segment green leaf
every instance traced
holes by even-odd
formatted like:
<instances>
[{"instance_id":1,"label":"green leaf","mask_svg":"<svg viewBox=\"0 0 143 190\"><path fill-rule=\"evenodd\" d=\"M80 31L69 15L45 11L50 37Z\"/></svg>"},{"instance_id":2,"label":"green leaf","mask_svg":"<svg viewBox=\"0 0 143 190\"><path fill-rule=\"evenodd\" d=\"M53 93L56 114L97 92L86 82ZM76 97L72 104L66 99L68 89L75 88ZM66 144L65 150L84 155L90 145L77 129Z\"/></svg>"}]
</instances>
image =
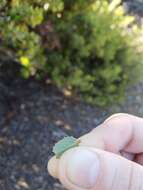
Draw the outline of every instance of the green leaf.
<instances>
[{"instance_id":1,"label":"green leaf","mask_svg":"<svg viewBox=\"0 0 143 190\"><path fill-rule=\"evenodd\" d=\"M71 136L72 137L65 137L57 143L55 145L53 148L53 152L56 156L58 158L66 151L70 149L71 148L78 146L79 142L80 141L75 138Z\"/></svg>"}]
</instances>

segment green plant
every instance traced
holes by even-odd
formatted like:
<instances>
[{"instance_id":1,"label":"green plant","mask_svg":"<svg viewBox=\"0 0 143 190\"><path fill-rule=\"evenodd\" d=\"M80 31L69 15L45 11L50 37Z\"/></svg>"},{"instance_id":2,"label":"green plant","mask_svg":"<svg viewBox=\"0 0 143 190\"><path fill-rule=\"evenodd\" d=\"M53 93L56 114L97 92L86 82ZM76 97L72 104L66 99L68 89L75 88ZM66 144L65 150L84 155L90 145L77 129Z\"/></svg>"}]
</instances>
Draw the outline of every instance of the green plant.
<instances>
[{"instance_id":1,"label":"green plant","mask_svg":"<svg viewBox=\"0 0 143 190\"><path fill-rule=\"evenodd\" d=\"M4 0L0 0L0 36L2 40L2 44L0 47L0 51L9 51L13 54L13 59L18 60L22 66L22 72L25 77L28 77L32 75L39 77L41 73L47 73L54 83L60 87L69 89L77 93L79 93L89 102L101 105L105 105L111 102L116 101L121 99L125 88L132 77L131 74L136 72L136 66L141 65L142 58L138 52L139 46L137 49L135 42L138 38L140 36L141 28L139 29L135 23L134 18L135 17L127 16L121 4L121 0L114 0L110 2L107 0L87 0L89 1L81 0L24 0L26 1L14 0L10 1Z\"/></svg>"}]
</instances>

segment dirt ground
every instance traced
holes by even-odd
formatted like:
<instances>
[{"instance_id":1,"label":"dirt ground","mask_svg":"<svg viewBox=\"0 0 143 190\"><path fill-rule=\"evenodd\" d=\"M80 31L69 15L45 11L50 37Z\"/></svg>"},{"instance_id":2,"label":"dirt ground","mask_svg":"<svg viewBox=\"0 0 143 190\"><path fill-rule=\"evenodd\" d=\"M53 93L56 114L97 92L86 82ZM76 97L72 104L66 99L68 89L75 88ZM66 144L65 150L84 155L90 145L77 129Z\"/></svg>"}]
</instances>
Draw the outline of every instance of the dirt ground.
<instances>
[{"instance_id":1,"label":"dirt ground","mask_svg":"<svg viewBox=\"0 0 143 190\"><path fill-rule=\"evenodd\" d=\"M67 135L72 135L77 137L89 131L98 125L106 118L113 113L120 112L126 112L142 116L143 110L143 82L137 85L128 89L126 96L126 101L121 105L115 105L106 109L90 106L84 103L76 101L72 99L65 98L59 90L52 86L45 86L32 80L25 81L20 79L5 83L0 83L1 86L0 91L0 190L23 190L27 189L32 190L63 190L62 186L48 175L46 167L48 159L52 156L52 145L58 140Z\"/></svg>"}]
</instances>

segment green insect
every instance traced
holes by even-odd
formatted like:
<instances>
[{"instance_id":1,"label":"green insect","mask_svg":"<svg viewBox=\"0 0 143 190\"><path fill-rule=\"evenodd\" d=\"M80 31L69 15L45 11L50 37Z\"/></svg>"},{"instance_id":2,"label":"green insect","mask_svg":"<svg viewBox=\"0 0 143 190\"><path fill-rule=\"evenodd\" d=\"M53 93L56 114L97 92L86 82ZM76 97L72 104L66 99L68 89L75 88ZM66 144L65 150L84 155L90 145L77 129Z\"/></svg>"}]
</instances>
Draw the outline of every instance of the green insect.
<instances>
[{"instance_id":1,"label":"green insect","mask_svg":"<svg viewBox=\"0 0 143 190\"><path fill-rule=\"evenodd\" d=\"M56 156L56 158L60 158L64 152L65 152L70 149L79 145L80 142L81 141L71 136L68 137L65 137L57 143L55 145L53 148L53 152Z\"/></svg>"}]
</instances>

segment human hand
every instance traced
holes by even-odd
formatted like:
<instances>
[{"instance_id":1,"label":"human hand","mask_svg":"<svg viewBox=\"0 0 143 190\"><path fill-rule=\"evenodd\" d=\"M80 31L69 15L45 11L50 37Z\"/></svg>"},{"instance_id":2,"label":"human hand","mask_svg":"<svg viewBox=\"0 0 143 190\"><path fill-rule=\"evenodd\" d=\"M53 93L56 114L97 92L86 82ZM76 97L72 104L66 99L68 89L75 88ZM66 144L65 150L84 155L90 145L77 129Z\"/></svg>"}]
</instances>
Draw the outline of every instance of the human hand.
<instances>
[{"instance_id":1,"label":"human hand","mask_svg":"<svg viewBox=\"0 0 143 190\"><path fill-rule=\"evenodd\" d=\"M48 168L49 172L53 177L58 178L65 187L70 190L143 190L143 136L143 119L138 117L127 114L115 114L109 118L103 123L98 127L93 130L89 133L85 135L80 138L81 142L79 147L73 148L65 152L59 160L54 157L50 160L48 164Z\"/></svg>"}]
</instances>

